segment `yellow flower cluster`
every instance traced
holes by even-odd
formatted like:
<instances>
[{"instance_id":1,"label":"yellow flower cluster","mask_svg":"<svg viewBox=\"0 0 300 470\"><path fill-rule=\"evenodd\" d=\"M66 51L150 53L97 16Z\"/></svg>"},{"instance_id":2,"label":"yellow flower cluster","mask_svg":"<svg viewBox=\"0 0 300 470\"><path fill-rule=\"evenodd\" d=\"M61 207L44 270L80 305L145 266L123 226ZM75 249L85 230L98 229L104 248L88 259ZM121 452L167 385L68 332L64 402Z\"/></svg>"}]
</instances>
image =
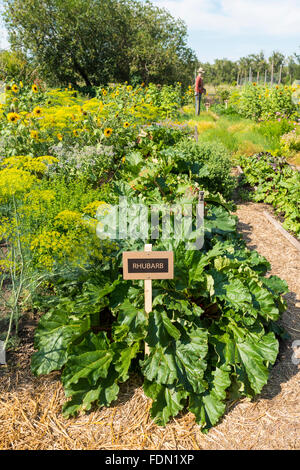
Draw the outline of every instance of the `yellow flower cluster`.
<instances>
[{"instance_id":1,"label":"yellow flower cluster","mask_svg":"<svg viewBox=\"0 0 300 470\"><path fill-rule=\"evenodd\" d=\"M30 248L36 254L37 258L37 264L41 266L45 267L49 269L53 267L54 261L54 256L61 256L65 248L64 240L59 232L55 230L51 231L44 230L32 240Z\"/></svg>"},{"instance_id":2,"label":"yellow flower cluster","mask_svg":"<svg viewBox=\"0 0 300 470\"><path fill-rule=\"evenodd\" d=\"M59 213L55 218L55 220L54 225L62 229L68 229L71 227L73 230L81 226L82 226L82 216L79 212L68 210L64 210Z\"/></svg>"},{"instance_id":3,"label":"yellow flower cluster","mask_svg":"<svg viewBox=\"0 0 300 470\"><path fill-rule=\"evenodd\" d=\"M55 191L51 190L32 189L28 194L26 194L25 198L24 198L26 202L30 202L32 204L36 204L42 202L49 203L55 199Z\"/></svg>"},{"instance_id":4,"label":"yellow flower cluster","mask_svg":"<svg viewBox=\"0 0 300 470\"><path fill-rule=\"evenodd\" d=\"M40 173L44 174L47 170L47 166L59 161L53 156L42 156L38 157L24 156L12 156L14 157L9 157L3 160L2 164L8 168L13 168L22 169L36 173Z\"/></svg>"},{"instance_id":5,"label":"yellow flower cluster","mask_svg":"<svg viewBox=\"0 0 300 470\"><path fill-rule=\"evenodd\" d=\"M26 192L36 181L36 177L29 172L21 169L15 168L5 168L0 171L0 195L3 197L7 197L12 196L18 193Z\"/></svg>"},{"instance_id":6,"label":"yellow flower cluster","mask_svg":"<svg viewBox=\"0 0 300 470\"><path fill-rule=\"evenodd\" d=\"M83 210L85 214L88 214L92 216L95 216L98 210L99 209L103 210L107 205L104 201L100 201L96 200L88 204Z\"/></svg>"}]
</instances>

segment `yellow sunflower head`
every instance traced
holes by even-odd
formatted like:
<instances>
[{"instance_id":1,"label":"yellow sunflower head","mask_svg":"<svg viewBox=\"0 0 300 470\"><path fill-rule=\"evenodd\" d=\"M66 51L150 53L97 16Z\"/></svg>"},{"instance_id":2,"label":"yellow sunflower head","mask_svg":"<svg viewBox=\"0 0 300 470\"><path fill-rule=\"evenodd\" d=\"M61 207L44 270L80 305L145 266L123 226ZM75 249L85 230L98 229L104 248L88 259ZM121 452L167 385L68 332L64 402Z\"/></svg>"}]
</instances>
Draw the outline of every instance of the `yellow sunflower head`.
<instances>
[{"instance_id":1,"label":"yellow sunflower head","mask_svg":"<svg viewBox=\"0 0 300 470\"><path fill-rule=\"evenodd\" d=\"M58 133L57 136L58 140L61 141L62 141L63 137L61 133Z\"/></svg>"},{"instance_id":2,"label":"yellow sunflower head","mask_svg":"<svg viewBox=\"0 0 300 470\"><path fill-rule=\"evenodd\" d=\"M105 138L106 136L107 138L110 137L113 131L111 128L106 128L104 131Z\"/></svg>"},{"instance_id":3,"label":"yellow sunflower head","mask_svg":"<svg viewBox=\"0 0 300 470\"><path fill-rule=\"evenodd\" d=\"M102 91L102 95L105 96L107 95L107 92L104 88Z\"/></svg>"},{"instance_id":4,"label":"yellow sunflower head","mask_svg":"<svg viewBox=\"0 0 300 470\"><path fill-rule=\"evenodd\" d=\"M20 119L20 115L14 112L10 112L12 113L8 113L7 118L9 122L16 122Z\"/></svg>"},{"instance_id":5,"label":"yellow sunflower head","mask_svg":"<svg viewBox=\"0 0 300 470\"><path fill-rule=\"evenodd\" d=\"M35 94L36 93L38 92L38 88L36 84L33 84L32 86L32 90Z\"/></svg>"},{"instance_id":6,"label":"yellow sunflower head","mask_svg":"<svg viewBox=\"0 0 300 470\"><path fill-rule=\"evenodd\" d=\"M33 113L35 116L41 116L42 114L42 109L38 106L34 108Z\"/></svg>"},{"instance_id":7,"label":"yellow sunflower head","mask_svg":"<svg viewBox=\"0 0 300 470\"><path fill-rule=\"evenodd\" d=\"M132 91L132 87L133 86L129 85L128 84L127 89L128 92Z\"/></svg>"},{"instance_id":8,"label":"yellow sunflower head","mask_svg":"<svg viewBox=\"0 0 300 470\"><path fill-rule=\"evenodd\" d=\"M12 91L15 93L19 92L18 91L18 86L15 84L13 84L12 87Z\"/></svg>"},{"instance_id":9,"label":"yellow sunflower head","mask_svg":"<svg viewBox=\"0 0 300 470\"><path fill-rule=\"evenodd\" d=\"M126 121L127 122L124 122L123 126L124 128L128 128L130 125L130 123Z\"/></svg>"},{"instance_id":10,"label":"yellow sunflower head","mask_svg":"<svg viewBox=\"0 0 300 470\"><path fill-rule=\"evenodd\" d=\"M30 137L33 139L37 140L38 138L38 132L35 130L31 130L30 133Z\"/></svg>"}]
</instances>

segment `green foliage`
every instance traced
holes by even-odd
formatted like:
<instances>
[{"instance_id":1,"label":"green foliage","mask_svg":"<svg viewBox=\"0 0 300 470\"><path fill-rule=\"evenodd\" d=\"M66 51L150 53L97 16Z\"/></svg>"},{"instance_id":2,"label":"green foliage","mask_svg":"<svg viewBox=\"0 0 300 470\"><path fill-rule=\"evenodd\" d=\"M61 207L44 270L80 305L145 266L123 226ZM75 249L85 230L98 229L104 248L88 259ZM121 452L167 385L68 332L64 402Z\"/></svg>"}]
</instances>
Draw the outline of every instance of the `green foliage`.
<instances>
[{"instance_id":1,"label":"green foliage","mask_svg":"<svg viewBox=\"0 0 300 470\"><path fill-rule=\"evenodd\" d=\"M104 84L114 80L138 82L174 83L177 79L187 84L194 70L196 58L193 52L187 45L187 28L181 20L175 20L166 10L157 8L149 2L140 2L132 0L63 0L39 2L35 0L5 0L6 8L5 16L11 43L15 48L24 50L38 66L44 77L57 83L69 83L88 86Z\"/></svg>"},{"instance_id":2,"label":"green foliage","mask_svg":"<svg viewBox=\"0 0 300 470\"><path fill-rule=\"evenodd\" d=\"M273 331L274 325L285 308L281 295L287 290L286 284L275 276L264 278L270 264L256 252L247 250L244 243L236 233L235 219L223 205L219 205L218 198L206 194L205 247L200 251L188 251L182 241L170 240L167 244L162 241L156 243L154 249L173 249L175 260L175 275L173 280L153 282L153 311L146 316L143 306L143 282L124 281L121 276L123 249L142 249L143 241L119 243L119 252L110 260L109 269L96 268L86 282L65 279L57 289L57 295L39 300L40 308L51 306L50 312L43 316L37 330L36 341L37 352L32 357L32 371L38 375L63 368L62 379L68 400L64 406L64 414L68 416L90 409L92 405L109 406L118 396L119 384L127 380L131 371L138 371L144 378L144 391L153 401L151 414L157 424L164 425L187 406L195 415L204 432L219 421L225 411L227 399L233 391L238 396L255 396L267 382L270 366L275 362L278 351L278 342ZM144 342L149 343L150 355L143 356Z\"/></svg>"},{"instance_id":3,"label":"green foliage","mask_svg":"<svg viewBox=\"0 0 300 470\"><path fill-rule=\"evenodd\" d=\"M22 80L24 81L28 80L32 77L33 73L33 69L24 54L20 52L2 50L0 53L0 80L7 82L13 80L18 81Z\"/></svg>"},{"instance_id":4,"label":"green foliage","mask_svg":"<svg viewBox=\"0 0 300 470\"><path fill-rule=\"evenodd\" d=\"M272 118L277 117L277 113L283 114L287 117L293 116L297 109L292 99L292 95L295 89L291 86L289 87L281 85L272 86L260 85L254 82L246 85L242 88L239 95L235 91L230 102L230 103L241 116L255 120Z\"/></svg>"},{"instance_id":5,"label":"green foliage","mask_svg":"<svg viewBox=\"0 0 300 470\"><path fill-rule=\"evenodd\" d=\"M172 152L172 157L175 164L172 172L179 174L192 174L195 181L201 186L212 192L220 192L226 198L230 197L235 184L234 180L230 174L231 168L230 155L226 149L222 144L206 142L197 143L193 140L189 139L185 139L180 142L171 150L164 153L169 159Z\"/></svg>"},{"instance_id":6,"label":"green foliage","mask_svg":"<svg viewBox=\"0 0 300 470\"><path fill-rule=\"evenodd\" d=\"M277 214L284 217L283 227L293 232L299 237L300 233L300 212L299 208L300 190L300 177L299 172L294 170L289 166L284 157L275 157L268 153L262 153L241 159L241 165L244 171L246 180L251 186L257 186L252 196L253 200L258 201L262 201L272 204Z\"/></svg>"}]
</instances>

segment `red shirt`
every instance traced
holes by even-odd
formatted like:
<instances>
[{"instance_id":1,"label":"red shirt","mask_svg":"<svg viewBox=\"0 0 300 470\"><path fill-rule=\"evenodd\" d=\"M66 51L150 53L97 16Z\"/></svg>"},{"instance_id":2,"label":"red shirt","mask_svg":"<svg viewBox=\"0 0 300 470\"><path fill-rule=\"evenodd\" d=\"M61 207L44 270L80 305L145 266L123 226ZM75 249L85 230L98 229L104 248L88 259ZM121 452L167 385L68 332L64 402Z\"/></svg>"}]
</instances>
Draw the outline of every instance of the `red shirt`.
<instances>
[{"instance_id":1,"label":"red shirt","mask_svg":"<svg viewBox=\"0 0 300 470\"><path fill-rule=\"evenodd\" d=\"M199 74L196 79L195 86L195 93L203 93L203 81L202 76L201 78Z\"/></svg>"}]
</instances>

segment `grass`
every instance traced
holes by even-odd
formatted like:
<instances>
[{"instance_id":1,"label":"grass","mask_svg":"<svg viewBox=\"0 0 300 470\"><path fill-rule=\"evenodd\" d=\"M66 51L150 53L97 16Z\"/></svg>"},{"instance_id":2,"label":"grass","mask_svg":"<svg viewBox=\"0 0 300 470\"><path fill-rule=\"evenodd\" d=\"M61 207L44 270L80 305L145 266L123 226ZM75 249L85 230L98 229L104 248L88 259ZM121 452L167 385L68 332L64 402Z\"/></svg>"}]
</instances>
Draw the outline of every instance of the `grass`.
<instances>
[{"instance_id":1,"label":"grass","mask_svg":"<svg viewBox=\"0 0 300 470\"><path fill-rule=\"evenodd\" d=\"M254 153L262 151L273 151L278 149L280 136L274 133L266 132L265 126L260 123L256 123L251 120L242 118L237 115L233 115L219 116L210 109L207 113L203 108L199 116L195 116L194 107L190 105L183 108L179 119L188 123L193 128L197 126L199 142L218 142L223 144L233 156L233 160L241 155L251 155Z\"/></svg>"}]
</instances>

